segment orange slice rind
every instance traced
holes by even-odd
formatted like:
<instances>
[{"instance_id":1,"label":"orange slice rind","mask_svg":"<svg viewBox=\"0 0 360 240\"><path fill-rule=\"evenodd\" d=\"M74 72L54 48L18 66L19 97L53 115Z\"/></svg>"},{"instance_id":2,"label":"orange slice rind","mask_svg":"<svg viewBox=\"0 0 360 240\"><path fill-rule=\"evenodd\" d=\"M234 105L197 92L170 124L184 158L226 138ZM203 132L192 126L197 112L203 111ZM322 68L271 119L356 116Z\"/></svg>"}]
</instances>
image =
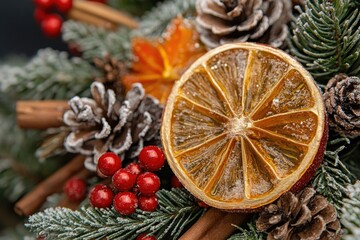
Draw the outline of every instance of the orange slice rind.
<instances>
[{"instance_id":1,"label":"orange slice rind","mask_svg":"<svg viewBox=\"0 0 360 240\"><path fill-rule=\"evenodd\" d=\"M210 51L195 62L176 83L170 95L165 109L161 131L162 142L169 165L182 183L193 195L211 206L226 210L249 210L258 208L275 200L285 192L291 189L315 162L325 132L325 113L321 95L310 74L296 61L284 52L267 46L250 43L238 43L225 45Z\"/></svg>"}]
</instances>

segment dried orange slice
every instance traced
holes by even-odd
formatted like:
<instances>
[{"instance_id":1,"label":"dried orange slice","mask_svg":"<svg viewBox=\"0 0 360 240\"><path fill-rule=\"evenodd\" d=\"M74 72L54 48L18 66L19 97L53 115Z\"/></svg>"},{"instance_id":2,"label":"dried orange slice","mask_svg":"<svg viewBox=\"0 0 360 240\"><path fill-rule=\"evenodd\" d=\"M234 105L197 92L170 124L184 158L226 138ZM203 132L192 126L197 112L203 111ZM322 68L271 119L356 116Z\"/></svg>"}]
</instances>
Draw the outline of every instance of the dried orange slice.
<instances>
[{"instance_id":1,"label":"dried orange slice","mask_svg":"<svg viewBox=\"0 0 360 240\"><path fill-rule=\"evenodd\" d=\"M255 209L276 200L279 196L293 187L303 185L320 163L326 139L325 113L321 95L310 74L296 61L282 51L262 45L247 43L225 45L209 52L195 62L183 75L173 88L164 113L161 134L163 145L168 162L177 177L190 192L209 205L220 209L233 210L248 210Z\"/></svg>"}]
</instances>

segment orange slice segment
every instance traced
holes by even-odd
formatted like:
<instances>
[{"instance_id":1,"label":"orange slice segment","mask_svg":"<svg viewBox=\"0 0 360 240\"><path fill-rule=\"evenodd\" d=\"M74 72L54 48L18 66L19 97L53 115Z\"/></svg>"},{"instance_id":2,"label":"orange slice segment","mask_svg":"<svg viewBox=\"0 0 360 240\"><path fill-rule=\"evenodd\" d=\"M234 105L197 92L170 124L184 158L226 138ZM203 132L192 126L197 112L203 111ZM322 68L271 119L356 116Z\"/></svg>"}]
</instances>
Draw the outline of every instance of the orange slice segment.
<instances>
[{"instance_id":1,"label":"orange slice segment","mask_svg":"<svg viewBox=\"0 0 360 240\"><path fill-rule=\"evenodd\" d=\"M209 205L220 209L231 210L252 210L274 201L282 194L299 184L299 180L304 181L303 176L309 177L308 170L319 164L319 150L325 137L325 112L320 92L309 73L297 62L284 52L267 46L247 43L225 45L213 50L199 59L188 69L174 87L166 105L161 132L162 141L169 165L185 187L197 197Z\"/></svg>"}]
</instances>

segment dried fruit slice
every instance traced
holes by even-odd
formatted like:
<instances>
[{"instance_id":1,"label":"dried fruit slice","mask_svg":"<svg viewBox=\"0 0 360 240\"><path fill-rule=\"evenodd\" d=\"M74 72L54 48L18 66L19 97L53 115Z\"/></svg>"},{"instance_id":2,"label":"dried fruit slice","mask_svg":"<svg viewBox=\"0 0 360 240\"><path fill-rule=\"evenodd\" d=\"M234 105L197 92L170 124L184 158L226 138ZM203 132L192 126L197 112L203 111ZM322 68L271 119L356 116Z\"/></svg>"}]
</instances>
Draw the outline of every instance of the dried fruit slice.
<instances>
[{"instance_id":1,"label":"dried fruit slice","mask_svg":"<svg viewBox=\"0 0 360 240\"><path fill-rule=\"evenodd\" d=\"M284 52L262 45L243 43L225 45L209 52L194 63L176 84L168 100L164 114L161 132L164 149L170 166L183 185L197 197L209 205L217 208L231 210L249 210L257 208L274 201L282 194L292 188L299 188L307 182L321 161L327 136L325 113L321 95L310 74L297 62Z\"/></svg>"}]
</instances>

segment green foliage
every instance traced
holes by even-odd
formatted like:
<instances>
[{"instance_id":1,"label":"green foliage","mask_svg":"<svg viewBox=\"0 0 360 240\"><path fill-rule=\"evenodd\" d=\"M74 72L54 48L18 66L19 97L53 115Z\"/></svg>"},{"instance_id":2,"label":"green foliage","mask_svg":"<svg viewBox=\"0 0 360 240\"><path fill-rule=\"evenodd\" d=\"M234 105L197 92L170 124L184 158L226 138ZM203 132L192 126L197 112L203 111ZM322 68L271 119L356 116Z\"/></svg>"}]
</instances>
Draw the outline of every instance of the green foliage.
<instances>
[{"instance_id":1,"label":"green foliage","mask_svg":"<svg viewBox=\"0 0 360 240\"><path fill-rule=\"evenodd\" d=\"M0 70L0 90L4 92L15 99L69 99L76 95L86 95L93 78L99 74L97 70L88 63L79 58L68 59L67 53L57 51L50 49L44 49L39 51L37 55L25 66L21 68L19 67L3 66Z\"/></svg>"},{"instance_id":2,"label":"green foliage","mask_svg":"<svg viewBox=\"0 0 360 240\"><path fill-rule=\"evenodd\" d=\"M343 199L343 206L341 210L341 218L340 218L342 225L343 225L345 234L343 235L343 239L348 240L358 240L360 235L360 181L358 181L353 185L349 185L347 188L348 194L347 198Z\"/></svg>"},{"instance_id":3,"label":"green foliage","mask_svg":"<svg viewBox=\"0 0 360 240\"><path fill-rule=\"evenodd\" d=\"M36 240L36 239L24 226L22 222L14 227L4 229L1 233L0 231L0 240Z\"/></svg>"},{"instance_id":4,"label":"green foliage","mask_svg":"<svg viewBox=\"0 0 360 240\"><path fill-rule=\"evenodd\" d=\"M263 233L258 231L256 228L255 224L255 220L254 217L252 221L248 223L246 228L237 227L240 232L234 234L226 240L262 240L266 239L266 234Z\"/></svg>"},{"instance_id":5,"label":"green foliage","mask_svg":"<svg viewBox=\"0 0 360 240\"><path fill-rule=\"evenodd\" d=\"M62 28L64 41L77 44L82 52L82 57L87 60L92 61L96 57L103 57L109 54L114 57L120 60L124 60L129 58L130 44L130 31L124 28L120 28L116 32L109 31L103 28L98 27L75 21L69 20L64 23Z\"/></svg>"},{"instance_id":6,"label":"green foliage","mask_svg":"<svg viewBox=\"0 0 360 240\"><path fill-rule=\"evenodd\" d=\"M169 0L160 4L142 17L139 30L134 34L143 36L154 37L159 37L163 33L167 26L171 21L174 18L179 15L188 16L193 16L195 13L195 6L196 0Z\"/></svg>"},{"instance_id":7,"label":"green foliage","mask_svg":"<svg viewBox=\"0 0 360 240\"><path fill-rule=\"evenodd\" d=\"M124 11L130 14L135 15L140 15L149 10L162 0L112 0L108 1L109 5L121 11Z\"/></svg>"},{"instance_id":8,"label":"green foliage","mask_svg":"<svg viewBox=\"0 0 360 240\"><path fill-rule=\"evenodd\" d=\"M46 162L46 168L44 163L39 162L34 153L41 140L39 132L32 130L22 130L17 127L13 112L8 114L10 115L0 114L0 135L4 136L0 138L0 196L11 202L13 202L22 195L30 190L39 180L53 172L61 163L61 161L52 161Z\"/></svg>"},{"instance_id":9,"label":"green foliage","mask_svg":"<svg viewBox=\"0 0 360 240\"><path fill-rule=\"evenodd\" d=\"M290 52L302 63L318 82L325 84L333 76L339 72L354 76L360 76L360 16L359 8L354 5L354 1L350 0L308 0L306 3L306 10L296 20L292 25L292 30L289 39Z\"/></svg>"},{"instance_id":10,"label":"green foliage","mask_svg":"<svg viewBox=\"0 0 360 240\"><path fill-rule=\"evenodd\" d=\"M4 158L0 158L0 197L9 200L10 202L14 202L21 196L35 185L35 181L30 181L34 179L29 179L14 170L10 160Z\"/></svg>"},{"instance_id":11,"label":"green foliage","mask_svg":"<svg viewBox=\"0 0 360 240\"><path fill-rule=\"evenodd\" d=\"M145 212L140 210L128 217L119 215L114 209L99 209L88 206L82 206L79 211L74 211L64 208L49 208L44 211L31 216L26 225L30 230L39 234L47 234L46 239L123 239L129 240L135 238L140 234L146 232L157 236L157 239L177 239L184 230L199 217L200 217L204 210L196 205L192 196L186 190L174 189L170 191L166 190L160 190L157 194L159 202L159 206L157 210L153 212Z\"/></svg>"},{"instance_id":12,"label":"green foliage","mask_svg":"<svg viewBox=\"0 0 360 240\"><path fill-rule=\"evenodd\" d=\"M351 183L354 178L353 174L352 174L344 163L345 159L342 155L341 157L341 152L350 144L350 140L344 137L340 137L329 141L324 155L324 159L313 180L312 183L313 186L316 191L325 196L330 202L334 204L337 209L340 209L342 205L342 200L346 195L347 191L346 186Z\"/></svg>"}]
</instances>

